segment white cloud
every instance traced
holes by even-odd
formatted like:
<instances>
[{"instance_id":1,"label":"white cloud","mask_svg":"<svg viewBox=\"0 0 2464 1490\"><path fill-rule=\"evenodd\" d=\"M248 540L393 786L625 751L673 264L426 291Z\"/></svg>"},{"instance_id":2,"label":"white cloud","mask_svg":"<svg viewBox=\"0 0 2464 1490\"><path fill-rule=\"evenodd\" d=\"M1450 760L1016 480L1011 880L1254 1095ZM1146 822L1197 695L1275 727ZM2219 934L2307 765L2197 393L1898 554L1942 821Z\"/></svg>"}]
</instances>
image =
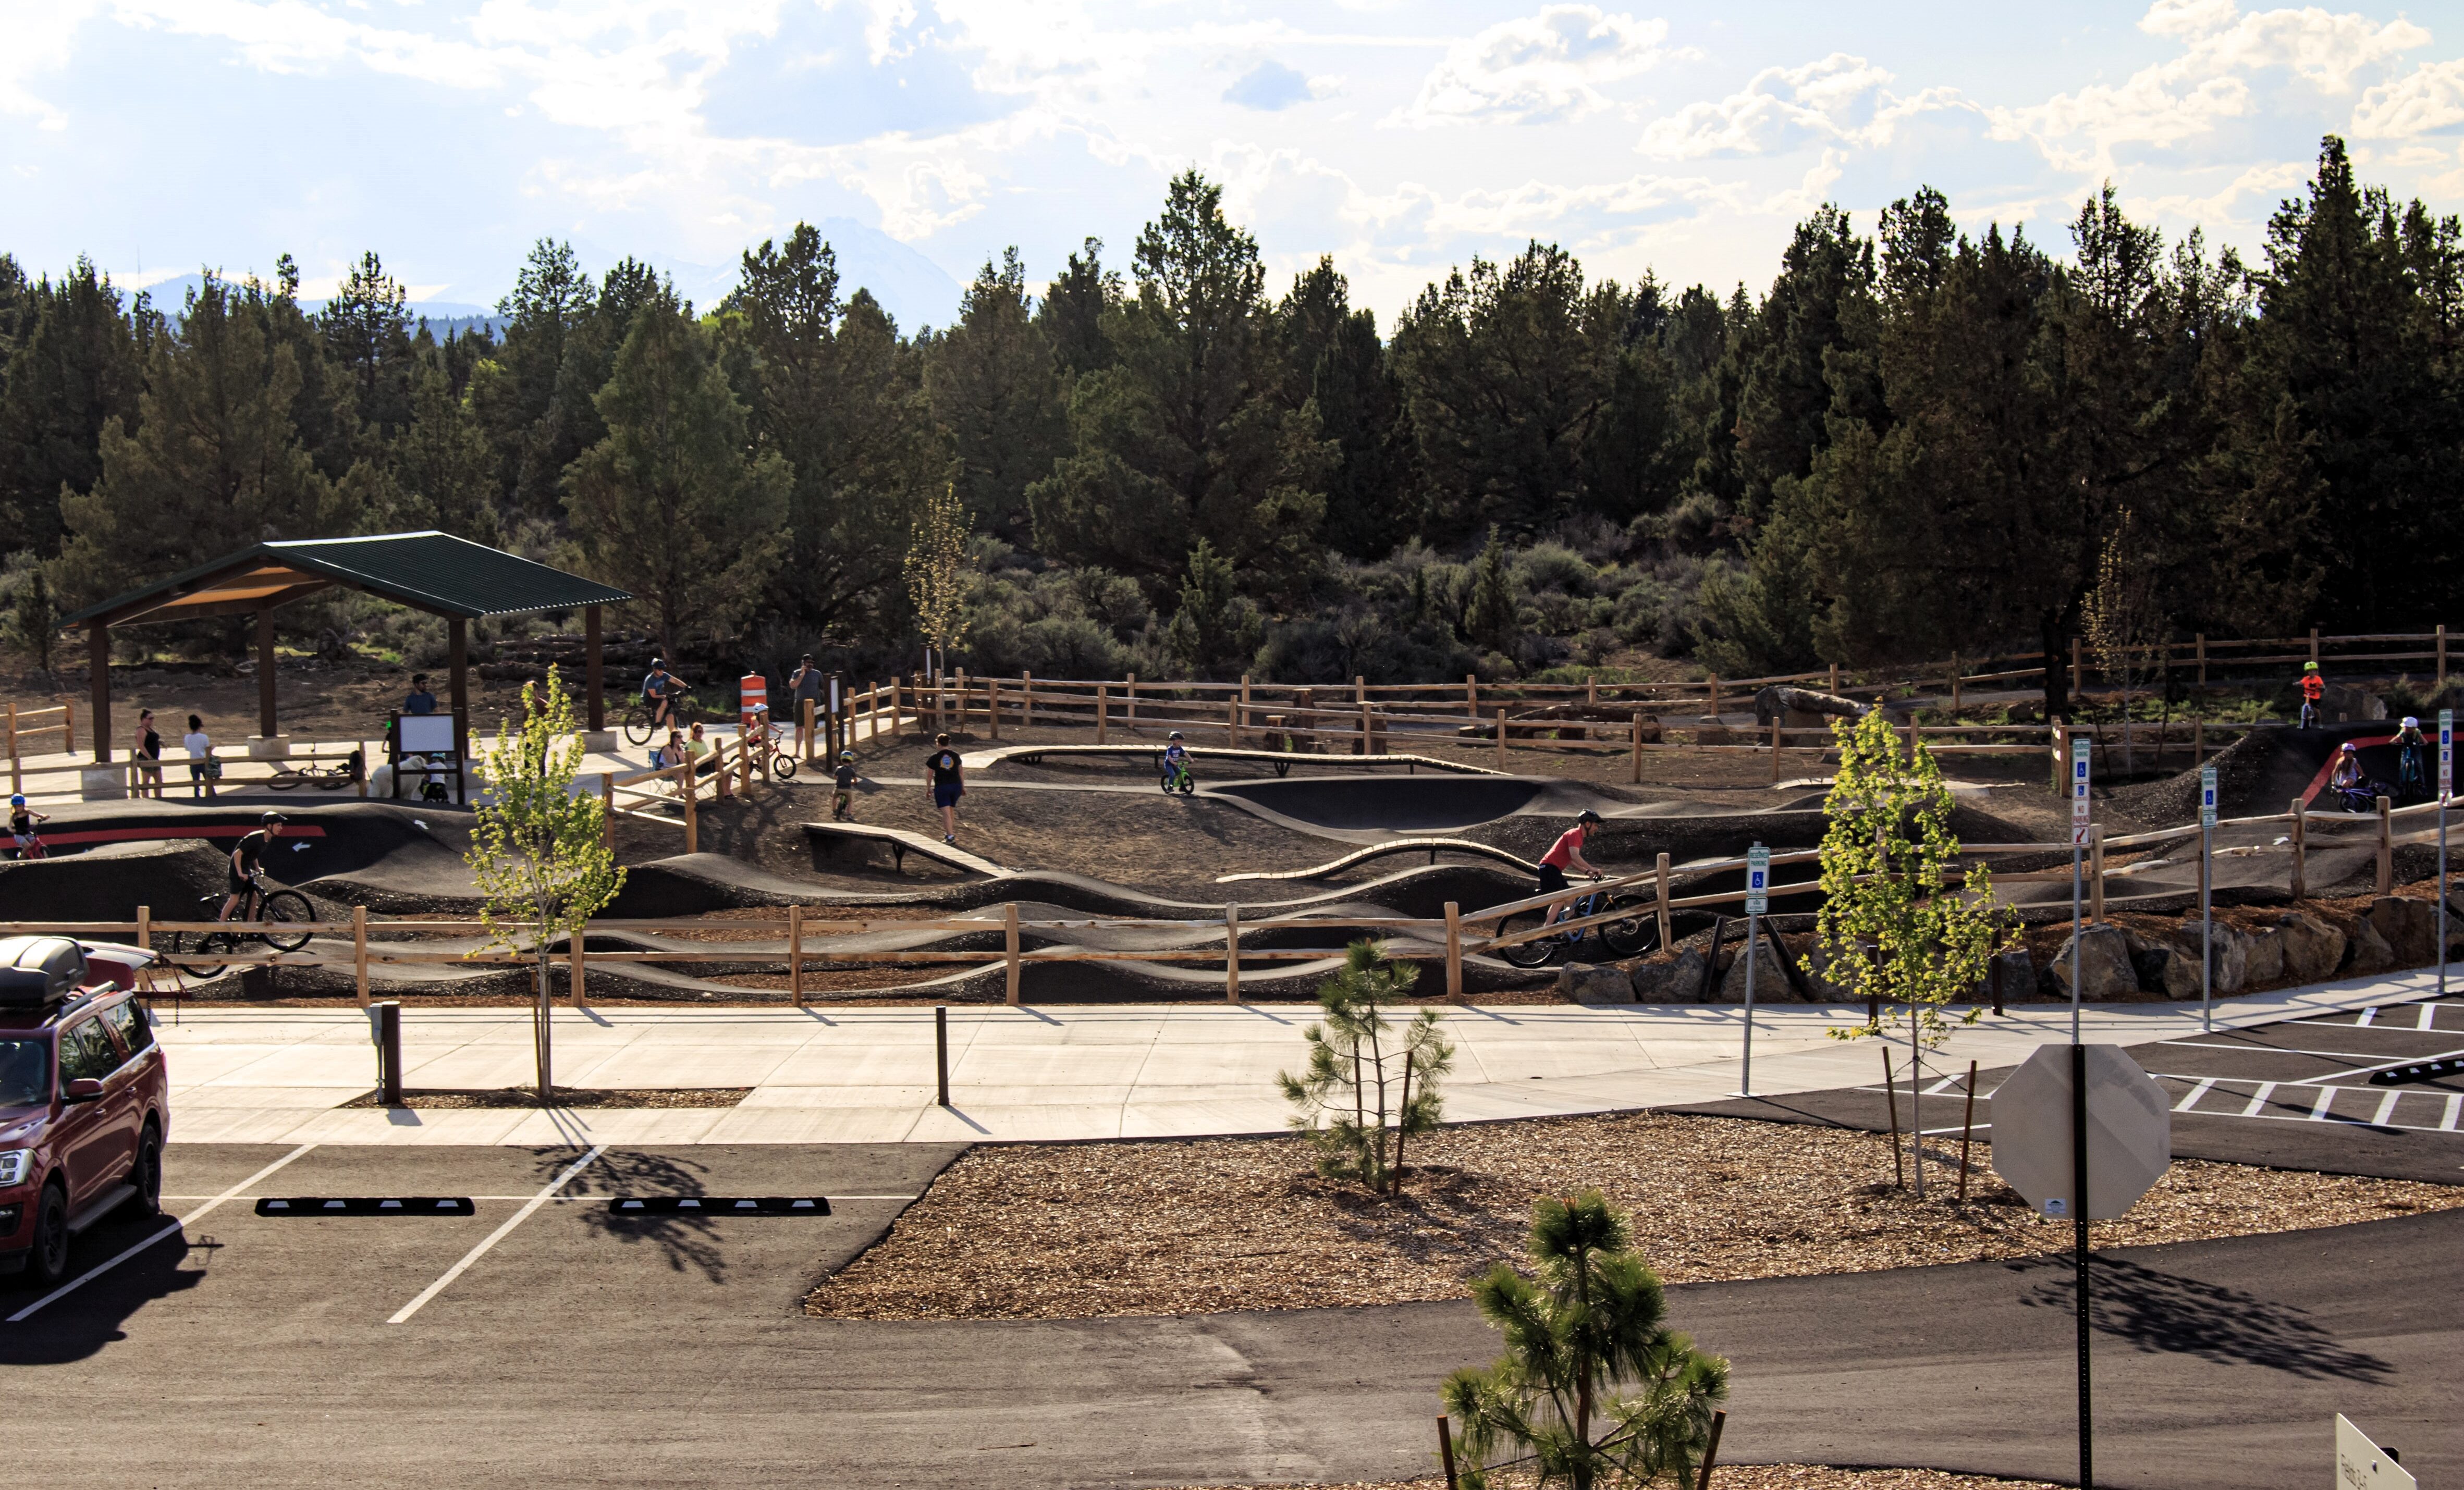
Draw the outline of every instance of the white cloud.
<instances>
[{"instance_id":1,"label":"white cloud","mask_svg":"<svg viewBox=\"0 0 2464 1490\"><path fill-rule=\"evenodd\" d=\"M2251 115L2256 107L2248 76L2280 68L2323 95L2349 94L2359 74L2430 42L2431 33L2402 18L2383 23L2358 13L2332 13L2315 7L2241 13L2230 0L2158 0L2140 22L2143 32L2180 40L2182 55L2139 71L2119 86L2100 84L2055 96L2039 105L1992 111L1996 139L2033 141L2049 161L2064 169L2112 174L2117 151L2127 145L2170 146L2211 133L2224 121Z\"/></svg>"},{"instance_id":2,"label":"white cloud","mask_svg":"<svg viewBox=\"0 0 2464 1490\"><path fill-rule=\"evenodd\" d=\"M1766 68L1738 92L1717 100L1696 102L1646 125L1637 147L1644 154L1670 159L1770 154L1820 140L1867 146L1888 143L1901 120L1935 109L1968 107L1954 89L1929 89L1903 99L1887 91L1893 75L1861 56L1837 53L1798 68Z\"/></svg>"},{"instance_id":3,"label":"white cloud","mask_svg":"<svg viewBox=\"0 0 2464 1490\"><path fill-rule=\"evenodd\" d=\"M46 132L65 129L68 118L59 108L32 90L32 78L65 67L73 54L74 33L99 8L89 0L67 4L57 0L0 0L0 35L8 39L0 49L0 115L31 116Z\"/></svg>"},{"instance_id":4,"label":"white cloud","mask_svg":"<svg viewBox=\"0 0 2464 1490\"><path fill-rule=\"evenodd\" d=\"M1647 72L1668 55L1660 50L1668 31L1667 21L1606 13L1592 5L1552 5L1529 16L1494 25L1453 46L1422 83L1416 99L1390 121L1420 126L1453 123L1525 123L1556 121L1593 112L1611 102L1599 88Z\"/></svg>"},{"instance_id":5,"label":"white cloud","mask_svg":"<svg viewBox=\"0 0 2464 1490\"><path fill-rule=\"evenodd\" d=\"M2396 81L2367 89L2353 114L2350 132L2359 139L2410 139L2464 123L2464 57L2436 63L2425 63Z\"/></svg>"}]
</instances>

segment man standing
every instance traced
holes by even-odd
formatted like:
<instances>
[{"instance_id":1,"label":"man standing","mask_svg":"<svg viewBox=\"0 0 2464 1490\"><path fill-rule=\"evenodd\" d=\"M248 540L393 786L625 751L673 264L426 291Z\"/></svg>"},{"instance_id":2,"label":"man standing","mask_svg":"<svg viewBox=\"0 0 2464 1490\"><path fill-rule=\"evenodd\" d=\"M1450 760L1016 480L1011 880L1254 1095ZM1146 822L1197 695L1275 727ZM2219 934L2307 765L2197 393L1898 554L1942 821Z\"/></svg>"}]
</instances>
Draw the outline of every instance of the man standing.
<instances>
[{"instance_id":1,"label":"man standing","mask_svg":"<svg viewBox=\"0 0 2464 1490\"><path fill-rule=\"evenodd\" d=\"M812 654L803 654L800 665L789 678L798 756L809 762L816 755L815 727L812 721L820 702L825 682L824 674L815 667Z\"/></svg>"},{"instance_id":2,"label":"man standing","mask_svg":"<svg viewBox=\"0 0 2464 1490\"><path fill-rule=\"evenodd\" d=\"M927 759L934 803L941 812L945 828L943 843L955 845L957 802L964 794L960 757L951 744L951 736L946 733L935 735L935 751Z\"/></svg>"},{"instance_id":3,"label":"man standing","mask_svg":"<svg viewBox=\"0 0 2464 1490\"><path fill-rule=\"evenodd\" d=\"M402 711L405 714L425 715L435 713L437 700L429 689L428 674L413 674L410 690L404 700Z\"/></svg>"}]
</instances>

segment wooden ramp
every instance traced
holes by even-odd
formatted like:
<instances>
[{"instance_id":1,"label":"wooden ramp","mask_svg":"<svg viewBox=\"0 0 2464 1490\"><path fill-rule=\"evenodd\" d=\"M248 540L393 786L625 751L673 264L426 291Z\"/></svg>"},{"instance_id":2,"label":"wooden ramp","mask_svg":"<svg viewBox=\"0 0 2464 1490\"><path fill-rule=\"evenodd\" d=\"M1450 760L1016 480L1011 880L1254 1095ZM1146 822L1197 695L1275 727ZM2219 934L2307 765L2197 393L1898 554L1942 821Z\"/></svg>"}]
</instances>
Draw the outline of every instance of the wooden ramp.
<instances>
[{"instance_id":1,"label":"wooden ramp","mask_svg":"<svg viewBox=\"0 0 2464 1490\"><path fill-rule=\"evenodd\" d=\"M1457 774L1491 776L1509 774L1465 762L1402 753L1369 756L1324 755L1192 746L1186 749L1192 759L1242 761L1271 766L1280 777L1297 763L1356 771L1375 764L1398 764L1410 770L1422 767ZM1012 759L1029 765L1047 756L1148 756L1159 760L1165 743L1160 742L1122 745L1019 745L963 754L960 762L967 769L985 769Z\"/></svg>"},{"instance_id":2,"label":"wooden ramp","mask_svg":"<svg viewBox=\"0 0 2464 1490\"><path fill-rule=\"evenodd\" d=\"M1367 861L1403 853L1428 851L1430 864L1434 866L1439 851L1464 853L1501 862L1535 875L1538 866L1504 849L1460 837L1401 840L1367 847L1322 865L1299 870L1272 872L1247 872L1218 876L1214 883L1222 884L1241 882L1306 880L1328 876Z\"/></svg>"},{"instance_id":3,"label":"wooden ramp","mask_svg":"<svg viewBox=\"0 0 2464 1490\"><path fill-rule=\"evenodd\" d=\"M878 863L885 852L894 871L903 872L904 858L911 852L967 873L1005 878L1013 871L921 833L858 823L808 822L803 826L817 854L864 863Z\"/></svg>"}]
</instances>

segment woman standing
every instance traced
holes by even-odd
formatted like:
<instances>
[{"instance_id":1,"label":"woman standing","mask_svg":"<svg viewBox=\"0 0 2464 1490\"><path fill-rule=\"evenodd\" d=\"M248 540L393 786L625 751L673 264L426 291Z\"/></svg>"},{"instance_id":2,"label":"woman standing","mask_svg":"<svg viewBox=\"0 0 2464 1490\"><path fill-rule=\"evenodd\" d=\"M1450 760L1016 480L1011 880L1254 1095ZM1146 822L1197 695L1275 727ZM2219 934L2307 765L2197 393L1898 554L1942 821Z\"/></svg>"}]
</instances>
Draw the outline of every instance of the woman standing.
<instances>
[{"instance_id":1,"label":"woman standing","mask_svg":"<svg viewBox=\"0 0 2464 1490\"><path fill-rule=\"evenodd\" d=\"M211 799L217 794L210 771L212 764L212 742L205 731L201 717L191 713L187 718L187 731L183 741L189 759L189 773L192 785L192 799Z\"/></svg>"},{"instance_id":2,"label":"woman standing","mask_svg":"<svg viewBox=\"0 0 2464 1490\"><path fill-rule=\"evenodd\" d=\"M151 709L143 709L139 714L139 737L135 751L137 762L136 796L160 800L163 795L161 757L164 744Z\"/></svg>"}]
</instances>

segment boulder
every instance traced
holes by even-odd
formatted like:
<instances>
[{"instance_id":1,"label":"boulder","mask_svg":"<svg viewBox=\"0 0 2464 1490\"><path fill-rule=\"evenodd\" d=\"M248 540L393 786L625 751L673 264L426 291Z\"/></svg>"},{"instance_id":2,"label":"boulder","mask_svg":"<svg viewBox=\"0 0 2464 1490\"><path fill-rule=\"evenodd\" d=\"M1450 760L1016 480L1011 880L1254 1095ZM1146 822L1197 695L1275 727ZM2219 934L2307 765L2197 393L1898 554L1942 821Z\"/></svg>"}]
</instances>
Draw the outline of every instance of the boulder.
<instances>
[{"instance_id":1,"label":"boulder","mask_svg":"<svg viewBox=\"0 0 2464 1490\"><path fill-rule=\"evenodd\" d=\"M2437 960L2438 910L2433 901L2388 896L2374 899L2365 920L2390 947L2395 966L2408 968L2428 965Z\"/></svg>"},{"instance_id":2,"label":"boulder","mask_svg":"<svg viewBox=\"0 0 2464 1490\"><path fill-rule=\"evenodd\" d=\"M1631 996L1637 1002L1666 1002L1675 999L1674 981L1678 959L1659 956L1636 961L1626 966L1630 982Z\"/></svg>"},{"instance_id":3,"label":"boulder","mask_svg":"<svg viewBox=\"0 0 2464 1490\"><path fill-rule=\"evenodd\" d=\"M1776 721L1793 730L1826 726L1832 717L1858 718L1867 712L1867 706L1851 699L1818 690L1775 684L1762 688L1754 696L1756 723L1764 731Z\"/></svg>"},{"instance_id":4,"label":"boulder","mask_svg":"<svg viewBox=\"0 0 2464 1490\"><path fill-rule=\"evenodd\" d=\"M1701 1001L1706 959L1701 951L1688 949L1680 953L1670 965L1666 1000L1679 1002Z\"/></svg>"},{"instance_id":5,"label":"boulder","mask_svg":"<svg viewBox=\"0 0 2464 1490\"><path fill-rule=\"evenodd\" d=\"M1731 731L1716 718L1706 716L1695 722L1691 730L1693 743L1700 746L1727 745L1735 743Z\"/></svg>"},{"instance_id":6,"label":"boulder","mask_svg":"<svg viewBox=\"0 0 2464 1490\"><path fill-rule=\"evenodd\" d=\"M1810 966L1806 975L1810 995L1817 1001L1836 1002L1855 1001L1860 997L1847 981L1834 979L1829 975L1831 960L1818 939L1803 954Z\"/></svg>"},{"instance_id":7,"label":"boulder","mask_svg":"<svg viewBox=\"0 0 2464 1490\"><path fill-rule=\"evenodd\" d=\"M1794 1000L1794 995L1784 968L1780 967L1767 941L1757 947L1753 962L1754 1001L1759 1005ZM1720 983L1718 997L1722 1002L1744 1003L1746 997L1749 959L1743 947L1735 950Z\"/></svg>"},{"instance_id":8,"label":"boulder","mask_svg":"<svg viewBox=\"0 0 2464 1490\"><path fill-rule=\"evenodd\" d=\"M2242 987L2256 988L2281 980L2284 975L2284 938L2280 930L2272 926L2249 932L2237 933L2246 956L2246 975Z\"/></svg>"},{"instance_id":9,"label":"boulder","mask_svg":"<svg viewBox=\"0 0 2464 1490\"><path fill-rule=\"evenodd\" d=\"M2070 997L2077 964L2079 997L2092 1001L2127 998L2139 992L2139 978L2130 957L2127 940L2120 927L2107 924L2091 926L2064 943L2051 969L2065 997Z\"/></svg>"},{"instance_id":10,"label":"boulder","mask_svg":"<svg viewBox=\"0 0 2464 1490\"><path fill-rule=\"evenodd\" d=\"M2005 1003L2023 1001L2033 997L2037 990L2037 975L2030 953L2023 945L1995 955L1991 965L1988 987L1980 992L1983 999L1990 1002L1992 996L1992 979L1997 972L2001 997Z\"/></svg>"},{"instance_id":11,"label":"boulder","mask_svg":"<svg viewBox=\"0 0 2464 1490\"><path fill-rule=\"evenodd\" d=\"M2277 937L2282 949L2282 970L2279 975L2299 983L2316 982L2334 976L2343 960L2346 939L2343 932L2322 920L2301 911L2286 912L2277 920Z\"/></svg>"},{"instance_id":12,"label":"boulder","mask_svg":"<svg viewBox=\"0 0 2464 1490\"><path fill-rule=\"evenodd\" d=\"M2364 917L2356 923L2355 930L2346 946L2340 973L2348 976L2365 975L2389 970L2397 965L2395 952L2369 918Z\"/></svg>"},{"instance_id":13,"label":"boulder","mask_svg":"<svg viewBox=\"0 0 2464 1490\"><path fill-rule=\"evenodd\" d=\"M2212 991L2218 997L2239 992L2249 981L2248 967L2252 937L2220 921L2214 926ZM2172 950L2188 964L2194 986L2202 946L2202 923L2195 917L2189 917L2174 930L2169 939Z\"/></svg>"},{"instance_id":14,"label":"boulder","mask_svg":"<svg viewBox=\"0 0 2464 1490\"><path fill-rule=\"evenodd\" d=\"M1567 963L1558 970L1556 991L1560 997L1582 1002L1630 1002L1635 997L1635 987L1631 975L1617 966L1602 966L1581 963Z\"/></svg>"}]
</instances>

